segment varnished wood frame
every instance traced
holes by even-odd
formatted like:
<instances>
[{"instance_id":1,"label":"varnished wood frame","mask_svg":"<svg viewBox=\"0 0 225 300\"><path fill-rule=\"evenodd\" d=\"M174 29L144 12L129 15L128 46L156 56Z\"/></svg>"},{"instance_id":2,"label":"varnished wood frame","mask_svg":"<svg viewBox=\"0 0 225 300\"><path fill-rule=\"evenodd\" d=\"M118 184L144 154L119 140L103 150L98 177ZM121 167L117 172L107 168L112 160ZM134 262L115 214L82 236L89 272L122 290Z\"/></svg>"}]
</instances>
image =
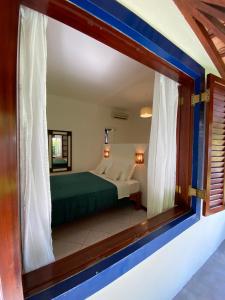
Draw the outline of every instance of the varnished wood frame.
<instances>
[{"instance_id":1,"label":"varnished wood frame","mask_svg":"<svg viewBox=\"0 0 225 300\"><path fill-rule=\"evenodd\" d=\"M1 195L0 209L1 211L1 221L0 225L1 241L0 247L1 283L0 285L5 299L22 299L21 272L20 238L19 231L19 224L18 195L17 151L16 116L16 77L17 43L18 18L20 1L14 0L1 1L0 6L2 38L5 44L1 48L0 79L1 77L0 94L1 95L0 112L1 119L0 126L0 148L4 163L1 167L0 174L2 183L4 179L5 193ZM183 74L188 70L180 65L180 69L186 71L179 71L179 67L170 67L173 62L171 58L171 63L167 63L167 58L160 59L161 53L158 58L154 63L153 67L150 62L150 67L157 70L171 78L176 79L180 82L191 82L188 77ZM35 5L40 6L44 13L55 10L60 14L63 20L72 15L63 6L71 5L63 1L44 1L22 1L21 3L29 5L35 9ZM177 227L175 236L199 220L195 212L197 208L193 205L194 210L190 215L180 219L168 228ZM133 47L133 57L138 60L141 56L150 55L151 53L135 42L129 43L128 37L128 46ZM199 67L190 75L195 81L195 92L199 91L204 73ZM124 36L120 33L120 44L118 48L126 48L126 42L122 47ZM162 244L174 237L173 233L168 231L167 237ZM182 53L183 57L178 57L177 62L184 60L187 62L190 59ZM114 35L113 31L110 35L110 24L109 29L105 34L109 34L110 38ZM198 121L198 110L195 110L196 125ZM195 134L196 141L199 134ZM196 173L196 166L193 171ZM84 21L83 26L87 26ZM149 61L144 64L149 65ZM194 183L196 177L194 174ZM92 23L88 25L94 26ZM172 219L167 219L168 222ZM146 254L141 257L146 257Z\"/></svg>"},{"instance_id":2,"label":"varnished wood frame","mask_svg":"<svg viewBox=\"0 0 225 300\"><path fill-rule=\"evenodd\" d=\"M23 298L23 293L21 281L21 263L20 240L19 211L19 207L18 196L19 192L18 179L17 154L17 88L16 81L17 49L18 16L20 0L10 0L8 1L0 1L0 29L1 33L0 60L0 151L1 155L0 170L0 211L1 215L0 220L0 299L11 299L18 300Z\"/></svg>"},{"instance_id":3,"label":"varnished wood frame","mask_svg":"<svg viewBox=\"0 0 225 300\"><path fill-rule=\"evenodd\" d=\"M191 184L192 172L192 155L193 133L193 108L190 104L190 101L193 88L183 85L179 85L179 101L177 127L177 159L176 182L177 187L178 185L178 189L176 192L176 203L179 205L185 205L187 208L190 207L190 202L191 200L188 194L188 188Z\"/></svg>"},{"instance_id":4,"label":"varnished wood frame","mask_svg":"<svg viewBox=\"0 0 225 300\"><path fill-rule=\"evenodd\" d=\"M225 90L225 81L211 74L210 73L207 77L207 87L209 91L210 95L210 102L206 104L206 122L205 120L206 126L205 137L206 141L205 154L205 164L204 181L204 185L206 189L206 198L204 202L203 203L203 214L206 216L219 212L225 209L225 202L220 206L214 208L210 208L209 202L210 190L210 186L211 178L210 180L211 170L211 162L212 140L212 133L213 113L214 109L213 108L214 101L213 97L214 91L214 87L217 85L221 85ZM224 190L225 188L225 183L224 185Z\"/></svg>"}]
</instances>

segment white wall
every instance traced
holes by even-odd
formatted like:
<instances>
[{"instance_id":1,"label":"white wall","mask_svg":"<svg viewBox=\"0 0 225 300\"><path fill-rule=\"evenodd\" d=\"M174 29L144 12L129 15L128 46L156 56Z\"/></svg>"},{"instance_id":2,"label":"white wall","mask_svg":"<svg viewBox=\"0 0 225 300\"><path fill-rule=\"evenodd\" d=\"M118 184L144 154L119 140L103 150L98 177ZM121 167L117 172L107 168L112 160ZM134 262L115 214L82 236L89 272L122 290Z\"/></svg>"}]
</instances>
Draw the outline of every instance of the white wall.
<instances>
[{"instance_id":1,"label":"white wall","mask_svg":"<svg viewBox=\"0 0 225 300\"><path fill-rule=\"evenodd\" d=\"M111 116L111 108L87 102L78 101L74 99L60 97L53 95L47 95L47 117L48 129L63 130L72 130L73 150L73 161L72 168L74 172L86 171L95 168L102 158L104 139L104 128L114 128L115 130L111 136L112 143L121 144L139 144L148 143L150 127L150 119L142 119L138 116L138 112L130 112L130 116L128 120L123 120L113 119Z\"/></svg>"}]
</instances>

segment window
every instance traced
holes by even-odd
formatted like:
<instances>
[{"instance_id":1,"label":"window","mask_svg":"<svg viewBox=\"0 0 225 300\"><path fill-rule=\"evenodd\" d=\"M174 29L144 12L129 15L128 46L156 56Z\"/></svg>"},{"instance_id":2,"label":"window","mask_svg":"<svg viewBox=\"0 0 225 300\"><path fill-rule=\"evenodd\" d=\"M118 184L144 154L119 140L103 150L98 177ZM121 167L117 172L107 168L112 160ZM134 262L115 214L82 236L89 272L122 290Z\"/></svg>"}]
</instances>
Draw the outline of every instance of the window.
<instances>
[{"instance_id":1,"label":"window","mask_svg":"<svg viewBox=\"0 0 225 300\"><path fill-rule=\"evenodd\" d=\"M58 158L62 157L62 136L58 135L54 135L52 139L52 152L53 152L52 154L54 158Z\"/></svg>"},{"instance_id":2,"label":"window","mask_svg":"<svg viewBox=\"0 0 225 300\"><path fill-rule=\"evenodd\" d=\"M55 18L81 30L89 30L90 35L99 39L109 45L124 53L128 53L134 58L181 82L186 83L190 87L195 80L195 92L199 94L201 80L204 76L204 70L190 58L136 16L117 3L107 2L98 6L93 3L96 1L88 1L89 9L86 1L76 1L77 6L65 1L49 1L48 9L41 1L37 3L27 0L21 2L32 8L55 17ZM2 158L6 157L2 173L6 179L6 186L13 187L17 177L16 148L15 138L16 134L16 111L15 107L16 83L16 70L17 32L19 3L12 4L5 2L4 18L10 26L5 29L4 36L7 40L10 36L12 41L3 51L4 61L11 61L1 69L1 73L4 87L3 92L7 100L1 110L5 117L5 123L2 147ZM8 221L0 229L2 233L2 244L6 248L14 248L13 252L9 251L5 253L1 261L1 265L4 270L2 281L4 285L4 295L12 295L8 297L15 298L22 294L19 282L20 265L19 244L19 227L14 224L19 224L18 215L17 198L15 189L7 191L6 197L1 202L3 220ZM80 277L79 282L86 280L88 276L91 282L92 277L98 278L98 272L104 269L110 282L139 262L135 253L139 253L138 257L143 260L153 252L147 250L140 255L140 244L153 242L150 234L136 244L135 240L143 228L135 233L133 246L113 256L94 266L91 271L82 274L82 281ZM24 278L25 294L38 293L42 287L46 288L81 270L68 268L53 265L50 270L44 269L37 273ZM154 244L156 250L174 237L174 230L178 234L199 220L195 213L196 207L194 203L192 211L181 217L182 213L170 214L164 223L154 220L151 227L161 224L160 232L154 233L160 241L160 246ZM193 160L195 161L199 154L198 138L199 134L195 127L194 136L194 147ZM199 168L195 163L193 167L193 176L192 181L197 188L197 172ZM94 290L85 289L86 295L94 292L108 283L98 282ZM132 257L132 263L125 265L119 257L125 257L129 253ZM199 121L198 104L195 110L195 126ZM129 235L127 233L120 238L121 245L128 239ZM116 274L112 272L112 266L107 273L107 267L117 261L113 266L113 270L118 267ZM167 236L168 227L174 229L171 235ZM189 90L187 97L189 102L193 88ZM6 68L11 80L9 84L9 76L5 76ZM8 268L8 260L14 268ZM12 279L8 285L6 278ZM166 228L161 225L170 223ZM164 240L160 234L164 231ZM116 22L113 16L117 14ZM119 9L113 10L114 5ZM152 36L156 37L153 43ZM73 264L69 261L67 266ZM145 25L139 27L139 23ZM11 214L7 218L9 210ZM92 263L96 262L93 257ZM196 196L191 199L196 200ZM86 13L85 10L91 14Z\"/></svg>"}]
</instances>

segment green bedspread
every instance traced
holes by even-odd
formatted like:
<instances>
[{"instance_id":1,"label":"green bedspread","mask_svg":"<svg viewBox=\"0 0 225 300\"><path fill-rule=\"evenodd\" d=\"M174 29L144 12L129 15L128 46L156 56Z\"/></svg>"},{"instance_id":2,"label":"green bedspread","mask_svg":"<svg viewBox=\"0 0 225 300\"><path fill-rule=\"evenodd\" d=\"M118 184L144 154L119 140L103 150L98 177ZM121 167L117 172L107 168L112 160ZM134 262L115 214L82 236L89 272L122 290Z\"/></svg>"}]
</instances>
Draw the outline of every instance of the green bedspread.
<instances>
[{"instance_id":1,"label":"green bedspread","mask_svg":"<svg viewBox=\"0 0 225 300\"><path fill-rule=\"evenodd\" d=\"M69 222L75 219L86 216L88 215L116 205L118 201L117 187L113 184L89 172L83 172L81 173L75 173L67 175L63 175L53 176L50 177L51 195L52 201L52 226L54 226Z\"/></svg>"},{"instance_id":2,"label":"green bedspread","mask_svg":"<svg viewBox=\"0 0 225 300\"><path fill-rule=\"evenodd\" d=\"M61 158L53 158L53 164L57 165L66 164L67 164L67 161L65 159Z\"/></svg>"}]
</instances>

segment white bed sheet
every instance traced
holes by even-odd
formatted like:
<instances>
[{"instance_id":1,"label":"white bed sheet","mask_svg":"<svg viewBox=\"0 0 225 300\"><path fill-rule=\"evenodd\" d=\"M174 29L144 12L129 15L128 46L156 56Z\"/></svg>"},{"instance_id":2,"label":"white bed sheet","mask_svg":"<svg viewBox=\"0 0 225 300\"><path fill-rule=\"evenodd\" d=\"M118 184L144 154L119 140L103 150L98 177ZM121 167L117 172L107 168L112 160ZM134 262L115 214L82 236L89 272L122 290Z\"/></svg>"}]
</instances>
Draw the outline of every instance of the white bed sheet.
<instances>
[{"instance_id":1,"label":"white bed sheet","mask_svg":"<svg viewBox=\"0 0 225 300\"><path fill-rule=\"evenodd\" d=\"M123 198L128 197L132 194L138 192L140 189L140 184L138 180L133 179L126 181L114 181L108 178L103 174L101 175L97 174L93 171L89 171L92 173L116 185L118 193L118 199L122 199Z\"/></svg>"}]
</instances>

